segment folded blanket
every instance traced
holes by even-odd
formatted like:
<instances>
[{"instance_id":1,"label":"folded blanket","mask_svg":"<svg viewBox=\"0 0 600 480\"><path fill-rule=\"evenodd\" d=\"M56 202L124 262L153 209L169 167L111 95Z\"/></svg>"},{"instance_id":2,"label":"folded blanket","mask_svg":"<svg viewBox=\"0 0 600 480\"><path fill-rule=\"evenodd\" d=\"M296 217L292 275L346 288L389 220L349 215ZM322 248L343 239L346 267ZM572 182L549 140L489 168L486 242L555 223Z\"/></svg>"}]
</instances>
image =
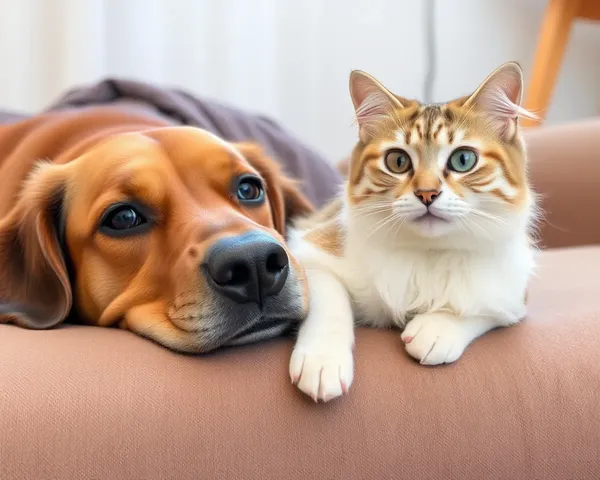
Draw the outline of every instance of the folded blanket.
<instances>
[{"instance_id":1,"label":"folded blanket","mask_svg":"<svg viewBox=\"0 0 600 480\"><path fill-rule=\"evenodd\" d=\"M71 89L47 110L59 110L82 106L101 105L113 105L129 109L141 110L175 124L201 127L229 141L238 141L251 140L260 144L271 155L282 164L285 171L291 176L299 180L303 193L318 207L336 193L341 181L340 175L335 168L314 150L299 140L274 121L263 116L253 114L210 100L198 97L177 89L161 87L142 82L118 79L106 79L94 85Z\"/></svg>"}]
</instances>

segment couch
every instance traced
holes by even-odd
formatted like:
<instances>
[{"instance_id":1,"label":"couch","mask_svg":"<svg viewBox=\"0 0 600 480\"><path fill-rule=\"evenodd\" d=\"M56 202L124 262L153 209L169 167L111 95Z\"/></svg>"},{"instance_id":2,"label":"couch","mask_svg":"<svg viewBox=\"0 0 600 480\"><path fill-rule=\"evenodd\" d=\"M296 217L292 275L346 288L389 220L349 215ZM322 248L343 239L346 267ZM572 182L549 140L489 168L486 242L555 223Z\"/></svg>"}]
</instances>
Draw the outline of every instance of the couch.
<instances>
[{"instance_id":1,"label":"couch","mask_svg":"<svg viewBox=\"0 0 600 480\"><path fill-rule=\"evenodd\" d=\"M493 479L600 479L600 120L591 120L569 125L533 129L527 132L531 175L546 214L540 232L542 248L538 269L529 293L529 316L519 326L493 331L476 341L455 365L422 367L406 355L397 331L358 330L356 346L356 378L349 395L326 404L316 404L291 386L287 371L293 339L287 338L223 350L203 356L180 355L126 331L71 325L47 331L29 331L12 326L0 325L0 480L27 479L439 479L450 480Z\"/></svg>"}]
</instances>

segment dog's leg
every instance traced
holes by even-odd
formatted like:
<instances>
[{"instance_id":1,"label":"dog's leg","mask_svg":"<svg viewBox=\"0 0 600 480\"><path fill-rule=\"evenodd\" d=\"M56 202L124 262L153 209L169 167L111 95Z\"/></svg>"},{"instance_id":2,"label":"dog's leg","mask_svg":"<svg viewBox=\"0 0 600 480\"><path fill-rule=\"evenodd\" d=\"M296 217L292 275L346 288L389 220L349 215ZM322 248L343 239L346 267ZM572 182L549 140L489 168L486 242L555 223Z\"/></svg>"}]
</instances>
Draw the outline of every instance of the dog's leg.
<instances>
[{"instance_id":1,"label":"dog's leg","mask_svg":"<svg viewBox=\"0 0 600 480\"><path fill-rule=\"evenodd\" d=\"M347 392L353 380L353 359L354 331L352 306L349 295L345 287L336 276L320 269L311 269L307 271L310 295L310 310L307 318L300 327L296 344L293 351L289 368L291 378L298 388L315 400L328 401Z\"/></svg>"}]
</instances>

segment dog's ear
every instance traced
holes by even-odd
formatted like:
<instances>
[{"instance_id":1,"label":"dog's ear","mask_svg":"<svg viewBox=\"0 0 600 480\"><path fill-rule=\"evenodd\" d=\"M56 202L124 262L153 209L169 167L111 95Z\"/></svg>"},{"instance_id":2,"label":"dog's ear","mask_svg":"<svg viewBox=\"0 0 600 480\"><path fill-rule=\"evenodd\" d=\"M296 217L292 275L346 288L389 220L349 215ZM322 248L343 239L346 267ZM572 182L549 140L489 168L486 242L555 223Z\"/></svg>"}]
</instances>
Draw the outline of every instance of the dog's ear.
<instances>
[{"instance_id":1,"label":"dog's ear","mask_svg":"<svg viewBox=\"0 0 600 480\"><path fill-rule=\"evenodd\" d=\"M251 143L239 143L234 145L255 169L259 172L267 184L267 193L273 215L274 225L278 232L285 236L286 224L291 218L306 215L313 212L314 208L310 202L300 191L295 181L285 176L277 162L267 156L262 149L258 145Z\"/></svg>"},{"instance_id":2,"label":"dog's ear","mask_svg":"<svg viewBox=\"0 0 600 480\"><path fill-rule=\"evenodd\" d=\"M22 193L9 214L0 220L0 323L11 322L27 328L42 329L59 325L67 316L72 306L72 293L67 270L60 243L57 221L62 205L67 179L67 165L54 165L45 162L36 168L23 186Z\"/></svg>"}]
</instances>

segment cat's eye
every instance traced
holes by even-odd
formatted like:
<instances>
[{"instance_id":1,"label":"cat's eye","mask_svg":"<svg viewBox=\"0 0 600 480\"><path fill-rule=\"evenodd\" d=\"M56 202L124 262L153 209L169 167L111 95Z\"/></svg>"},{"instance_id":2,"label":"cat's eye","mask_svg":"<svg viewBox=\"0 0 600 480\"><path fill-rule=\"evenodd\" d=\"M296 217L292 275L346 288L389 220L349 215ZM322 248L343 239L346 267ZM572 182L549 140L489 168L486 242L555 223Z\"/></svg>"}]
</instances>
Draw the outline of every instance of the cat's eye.
<instances>
[{"instance_id":1,"label":"cat's eye","mask_svg":"<svg viewBox=\"0 0 600 480\"><path fill-rule=\"evenodd\" d=\"M408 172L412 167L412 162L410 157L407 152L401 149L392 149L387 152L385 156L385 165L389 171L395 174L403 174Z\"/></svg>"},{"instance_id":2,"label":"cat's eye","mask_svg":"<svg viewBox=\"0 0 600 480\"><path fill-rule=\"evenodd\" d=\"M447 165L449 169L459 173L464 173L469 171L476 165L478 157L476 152L470 149L462 148L454 151L450 156Z\"/></svg>"}]
</instances>

